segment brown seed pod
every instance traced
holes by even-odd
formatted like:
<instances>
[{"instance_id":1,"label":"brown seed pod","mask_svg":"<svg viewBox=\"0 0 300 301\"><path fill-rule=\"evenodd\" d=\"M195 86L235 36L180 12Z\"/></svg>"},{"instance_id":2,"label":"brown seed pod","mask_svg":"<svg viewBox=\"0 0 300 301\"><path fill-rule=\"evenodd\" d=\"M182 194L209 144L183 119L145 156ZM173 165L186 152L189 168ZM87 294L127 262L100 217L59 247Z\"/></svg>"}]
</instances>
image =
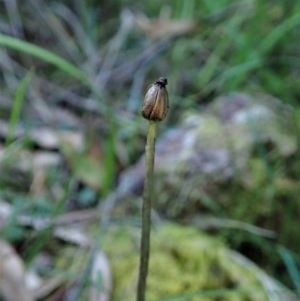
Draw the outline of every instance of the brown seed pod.
<instances>
[{"instance_id":1,"label":"brown seed pod","mask_svg":"<svg viewBox=\"0 0 300 301\"><path fill-rule=\"evenodd\" d=\"M168 94L166 87L167 83L167 78L161 76L157 81L152 84L148 90L145 96L143 105L142 110L142 116L146 119L156 121L161 121L166 117L167 113L169 107Z\"/></svg>"}]
</instances>

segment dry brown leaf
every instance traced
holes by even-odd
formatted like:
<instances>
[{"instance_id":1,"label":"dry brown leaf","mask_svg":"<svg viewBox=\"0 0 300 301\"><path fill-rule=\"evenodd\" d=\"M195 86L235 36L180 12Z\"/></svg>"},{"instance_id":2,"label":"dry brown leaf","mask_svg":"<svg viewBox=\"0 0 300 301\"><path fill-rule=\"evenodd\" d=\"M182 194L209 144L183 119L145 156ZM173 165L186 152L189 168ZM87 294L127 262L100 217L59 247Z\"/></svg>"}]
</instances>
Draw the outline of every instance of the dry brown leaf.
<instances>
[{"instance_id":1,"label":"dry brown leaf","mask_svg":"<svg viewBox=\"0 0 300 301\"><path fill-rule=\"evenodd\" d=\"M11 217L11 205L5 202L0 198L0 229L6 226L6 225L9 221Z\"/></svg>"},{"instance_id":2,"label":"dry brown leaf","mask_svg":"<svg viewBox=\"0 0 300 301\"><path fill-rule=\"evenodd\" d=\"M43 192L45 180L49 167L57 167L62 163L63 157L59 150L63 150L66 143L70 149L70 153L78 153L83 149L84 143L84 137L80 132L74 131L70 131L54 130L48 127L37 128L26 131L22 127L17 127L14 138L19 138L26 137L26 139L30 139L34 144L38 146L38 150L25 149L17 144L9 147L5 147L0 144L0 162L13 168L18 172L30 174L30 177L25 177L28 183L25 190L30 189L31 195L37 195ZM0 135L7 135L8 125L0 120Z\"/></svg>"},{"instance_id":3,"label":"dry brown leaf","mask_svg":"<svg viewBox=\"0 0 300 301\"><path fill-rule=\"evenodd\" d=\"M25 271L22 259L18 255L10 245L4 241L0 241L0 291L1 293L7 301L15 301L19 300L26 301L32 301L34 300L31 292L26 283Z\"/></svg>"},{"instance_id":4,"label":"dry brown leaf","mask_svg":"<svg viewBox=\"0 0 300 301\"><path fill-rule=\"evenodd\" d=\"M74 224L72 227L57 227L54 231L54 236L55 236L65 241L73 243L82 247L90 247L92 243L92 242L89 236L80 229L78 228L80 227L75 228Z\"/></svg>"},{"instance_id":5,"label":"dry brown leaf","mask_svg":"<svg viewBox=\"0 0 300 301\"><path fill-rule=\"evenodd\" d=\"M60 149L60 142L63 141L68 142L74 149L78 150L82 149L84 143L83 136L79 131L71 130L55 130L49 127L44 126L42 127L38 127L28 130L21 126L17 126L14 132L13 138L18 139L24 137L28 138L42 149ZM4 138L8 136L9 128L8 123L0 120L0 136Z\"/></svg>"},{"instance_id":6,"label":"dry brown leaf","mask_svg":"<svg viewBox=\"0 0 300 301\"><path fill-rule=\"evenodd\" d=\"M197 26L197 22L190 20L186 20L164 19L160 18L151 20L146 18L142 16L136 16L136 22L137 26L148 36L153 39L157 39L168 38L172 37L186 34L191 32L195 30Z\"/></svg>"},{"instance_id":7,"label":"dry brown leaf","mask_svg":"<svg viewBox=\"0 0 300 301\"><path fill-rule=\"evenodd\" d=\"M111 296L112 284L112 276L110 267L109 262L104 252L98 251L95 257L92 272L92 285L90 289L90 296L89 301L109 301Z\"/></svg>"},{"instance_id":8,"label":"dry brown leaf","mask_svg":"<svg viewBox=\"0 0 300 301\"><path fill-rule=\"evenodd\" d=\"M40 299L45 297L51 293L53 291L63 285L66 281L66 279L62 277L56 276L44 281L43 281L42 285L34 291L34 294L36 298Z\"/></svg>"},{"instance_id":9,"label":"dry brown leaf","mask_svg":"<svg viewBox=\"0 0 300 301\"><path fill-rule=\"evenodd\" d=\"M61 141L64 141L69 143L73 148L77 150L81 150L83 146L83 137L81 133L74 131L56 131L49 128L44 128L43 130L39 129L37 129L30 131L30 137L38 144L42 147L47 148L55 148L59 149Z\"/></svg>"},{"instance_id":10,"label":"dry brown leaf","mask_svg":"<svg viewBox=\"0 0 300 301\"><path fill-rule=\"evenodd\" d=\"M20 168L22 170L30 170L35 171L41 169L45 169L49 167L58 166L61 162L62 158L60 154L48 151L35 151L33 152L25 150L23 150L19 152L19 159L16 165L18 165L16 167Z\"/></svg>"}]
</instances>

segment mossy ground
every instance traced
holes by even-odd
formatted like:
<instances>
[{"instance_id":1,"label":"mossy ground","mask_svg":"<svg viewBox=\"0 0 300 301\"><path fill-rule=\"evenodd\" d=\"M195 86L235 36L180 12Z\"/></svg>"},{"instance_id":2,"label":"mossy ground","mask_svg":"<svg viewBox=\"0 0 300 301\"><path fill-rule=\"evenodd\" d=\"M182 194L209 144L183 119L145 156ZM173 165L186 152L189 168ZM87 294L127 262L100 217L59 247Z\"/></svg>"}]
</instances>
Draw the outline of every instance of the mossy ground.
<instances>
[{"instance_id":1,"label":"mossy ground","mask_svg":"<svg viewBox=\"0 0 300 301\"><path fill-rule=\"evenodd\" d=\"M161 300L168 297L184 295L189 296L186 300L194 301L199 300L222 300L259 301L268 300L262 286L253 271L236 263L230 256L227 247L220 241L192 228L175 225L165 225L154 228L152 234L151 254L147 290L147 300ZM111 261L114 279L114 285L113 300L134 300L138 273L139 253L139 229L130 227L119 227L111 229L103 243L103 247Z\"/></svg>"}]
</instances>

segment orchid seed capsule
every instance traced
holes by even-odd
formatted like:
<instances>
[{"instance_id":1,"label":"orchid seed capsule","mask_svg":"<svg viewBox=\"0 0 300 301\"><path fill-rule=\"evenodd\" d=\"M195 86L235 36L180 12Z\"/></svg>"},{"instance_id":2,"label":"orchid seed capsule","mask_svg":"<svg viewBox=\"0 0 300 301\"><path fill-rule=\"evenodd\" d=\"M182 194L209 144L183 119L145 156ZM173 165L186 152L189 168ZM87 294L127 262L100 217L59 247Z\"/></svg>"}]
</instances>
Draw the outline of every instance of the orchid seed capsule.
<instances>
[{"instance_id":1,"label":"orchid seed capsule","mask_svg":"<svg viewBox=\"0 0 300 301\"><path fill-rule=\"evenodd\" d=\"M148 90L145 96L143 105L142 110L142 116L146 119L156 121L161 121L166 117L167 113L169 107L168 94L166 87L167 83L167 78L161 76L157 81L152 84Z\"/></svg>"}]
</instances>

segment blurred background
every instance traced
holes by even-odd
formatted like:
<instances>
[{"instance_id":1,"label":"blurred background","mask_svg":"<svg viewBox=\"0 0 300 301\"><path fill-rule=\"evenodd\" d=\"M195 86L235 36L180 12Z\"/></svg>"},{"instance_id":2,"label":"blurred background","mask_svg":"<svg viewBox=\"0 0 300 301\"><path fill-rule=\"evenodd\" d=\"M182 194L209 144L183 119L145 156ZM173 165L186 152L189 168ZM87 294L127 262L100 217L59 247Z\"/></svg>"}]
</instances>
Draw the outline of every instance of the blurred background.
<instances>
[{"instance_id":1,"label":"blurred background","mask_svg":"<svg viewBox=\"0 0 300 301\"><path fill-rule=\"evenodd\" d=\"M169 1L107 1L1 0L0 5L0 191L0 300L132 300L135 291L140 223L140 207L144 168L143 156L148 124L139 114L146 89L161 76L167 76L170 107L167 119L159 124L153 222L157 237L154 233L153 264L150 268L149 300L237 300L296 300L300 292L300 238L299 225L300 203L299 121L300 107L299 72L300 1L261 0Z\"/></svg>"}]
</instances>

